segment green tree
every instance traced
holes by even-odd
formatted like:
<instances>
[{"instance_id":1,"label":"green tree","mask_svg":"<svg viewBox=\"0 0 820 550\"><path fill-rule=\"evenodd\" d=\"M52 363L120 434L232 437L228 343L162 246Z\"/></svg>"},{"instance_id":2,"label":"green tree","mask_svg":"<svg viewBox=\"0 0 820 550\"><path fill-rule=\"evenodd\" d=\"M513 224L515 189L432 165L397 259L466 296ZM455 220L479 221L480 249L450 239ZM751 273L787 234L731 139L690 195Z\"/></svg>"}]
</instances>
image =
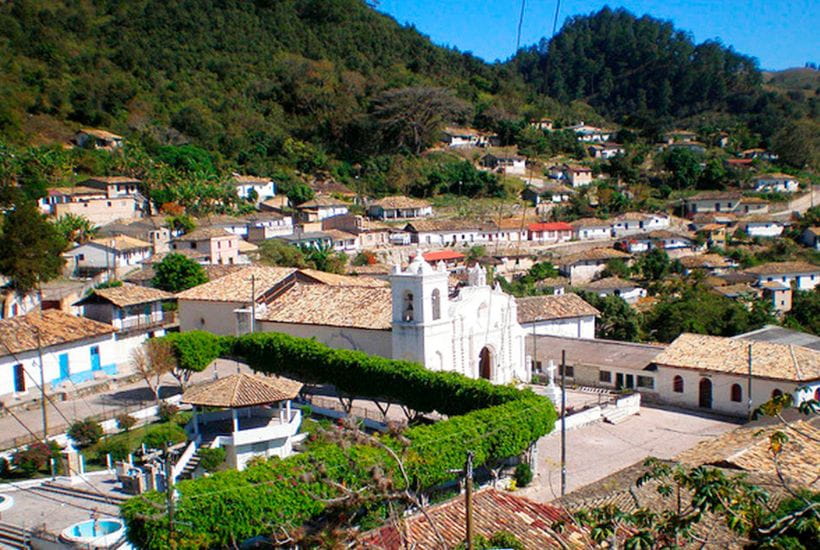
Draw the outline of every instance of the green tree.
<instances>
[{"instance_id":1,"label":"green tree","mask_svg":"<svg viewBox=\"0 0 820 550\"><path fill-rule=\"evenodd\" d=\"M644 279L651 281L659 281L669 274L671 267L671 263L668 254L663 250L658 248L654 248L639 258L635 263L635 270L641 273Z\"/></svg>"},{"instance_id":2,"label":"green tree","mask_svg":"<svg viewBox=\"0 0 820 550\"><path fill-rule=\"evenodd\" d=\"M810 291L801 291L797 290L793 291L792 300L792 309L785 314L784 324L789 327L811 333L820 336L820 287Z\"/></svg>"},{"instance_id":3,"label":"green tree","mask_svg":"<svg viewBox=\"0 0 820 550\"><path fill-rule=\"evenodd\" d=\"M279 239L270 239L262 242L259 246L259 257L261 262L265 264L274 266L302 268L308 267L308 263L305 257L303 250L298 247L289 244Z\"/></svg>"},{"instance_id":4,"label":"green tree","mask_svg":"<svg viewBox=\"0 0 820 550\"><path fill-rule=\"evenodd\" d=\"M778 154L780 160L796 168L820 170L820 124L815 120L801 120L788 123L773 137L772 150Z\"/></svg>"},{"instance_id":5,"label":"green tree","mask_svg":"<svg viewBox=\"0 0 820 550\"><path fill-rule=\"evenodd\" d=\"M96 233L96 228L88 219L83 216L69 213L61 216L54 222L56 228L66 243L76 243L81 244L93 238Z\"/></svg>"},{"instance_id":6,"label":"green tree","mask_svg":"<svg viewBox=\"0 0 820 550\"><path fill-rule=\"evenodd\" d=\"M694 188L699 180L702 170L700 164L701 160L701 156L691 150L683 148L674 148L667 153L664 158L664 165L667 170L671 171L672 175L672 183L679 189Z\"/></svg>"},{"instance_id":7,"label":"green tree","mask_svg":"<svg viewBox=\"0 0 820 550\"><path fill-rule=\"evenodd\" d=\"M30 200L20 200L2 215L2 238L0 238L0 273L9 279L11 288L21 293L25 293L35 288L41 283L59 277L64 263L62 253L65 249L66 244L56 227L41 214L36 203Z\"/></svg>"},{"instance_id":8,"label":"green tree","mask_svg":"<svg viewBox=\"0 0 820 550\"><path fill-rule=\"evenodd\" d=\"M344 273L347 262L347 256L343 253L334 251L332 247L327 245L321 246L302 245L301 249L307 264L317 270L332 273L340 274Z\"/></svg>"},{"instance_id":9,"label":"green tree","mask_svg":"<svg viewBox=\"0 0 820 550\"><path fill-rule=\"evenodd\" d=\"M152 281L152 285L157 288L165 291L177 293L202 284L208 281L208 276L202 266L193 260L181 254L171 253L164 257L159 263L155 265L155 275Z\"/></svg>"},{"instance_id":10,"label":"green tree","mask_svg":"<svg viewBox=\"0 0 820 550\"><path fill-rule=\"evenodd\" d=\"M287 196L292 205L299 205L312 199L315 195L314 191L306 184L299 182L290 186L286 191Z\"/></svg>"},{"instance_id":11,"label":"green tree","mask_svg":"<svg viewBox=\"0 0 820 550\"><path fill-rule=\"evenodd\" d=\"M596 324L596 337L606 339L637 342L643 339L640 317L636 311L620 297L612 295L602 297L593 292L579 291L577 293L586 301L599 310L600 315Z\"/></svg>"}]
</instances>

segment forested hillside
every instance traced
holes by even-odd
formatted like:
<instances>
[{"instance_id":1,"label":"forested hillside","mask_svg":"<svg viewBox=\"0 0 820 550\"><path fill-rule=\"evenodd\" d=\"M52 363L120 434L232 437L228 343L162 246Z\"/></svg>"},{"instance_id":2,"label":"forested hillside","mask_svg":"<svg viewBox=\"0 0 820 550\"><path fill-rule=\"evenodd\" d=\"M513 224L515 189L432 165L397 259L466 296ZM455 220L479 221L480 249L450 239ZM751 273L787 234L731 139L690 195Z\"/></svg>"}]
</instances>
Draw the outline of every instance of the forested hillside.
<instances>
[{"instance_id":1,"label":"forested hillside","mask_svg":"<svg viewBox=\"0 0 820 550\"><path fill-rule=\"evenodd\" d=\"M696 44L690 35L665 22L646 16L638 17L626 11L605 9L589 16L576 16L567 23L551 42L544 39L537 45L521 52L514 60L520 73L538 92L547 94L561 101L584 100L604 115L643 128L665 127L675 120L705 113L726 113L738 116L767 139L790 119L817 113L818 105L799 104L777 94L763 92L763 77L754 60L713 41Z\"/></svg>"}]
</instances>

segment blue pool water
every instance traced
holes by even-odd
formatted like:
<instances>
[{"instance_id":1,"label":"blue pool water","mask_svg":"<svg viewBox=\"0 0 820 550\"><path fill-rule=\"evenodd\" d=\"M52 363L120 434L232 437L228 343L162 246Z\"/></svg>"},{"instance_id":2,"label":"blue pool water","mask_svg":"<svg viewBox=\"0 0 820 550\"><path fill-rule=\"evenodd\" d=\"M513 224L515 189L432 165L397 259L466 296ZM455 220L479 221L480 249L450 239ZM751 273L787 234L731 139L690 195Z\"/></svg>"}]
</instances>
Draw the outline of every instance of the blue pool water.
<instances>
[{"instance_id":1,"label":"blue pool water","mask_svg":"<svg viewBox=\"0 0 820 550\"><path fill-rule=\"evenodd\" d=\"M72 536L81 537L98 537L110 534L116 531L122 527L119 522L111 520L90 520L72 526L71 533Z\"/></svg>"}]
</instances>

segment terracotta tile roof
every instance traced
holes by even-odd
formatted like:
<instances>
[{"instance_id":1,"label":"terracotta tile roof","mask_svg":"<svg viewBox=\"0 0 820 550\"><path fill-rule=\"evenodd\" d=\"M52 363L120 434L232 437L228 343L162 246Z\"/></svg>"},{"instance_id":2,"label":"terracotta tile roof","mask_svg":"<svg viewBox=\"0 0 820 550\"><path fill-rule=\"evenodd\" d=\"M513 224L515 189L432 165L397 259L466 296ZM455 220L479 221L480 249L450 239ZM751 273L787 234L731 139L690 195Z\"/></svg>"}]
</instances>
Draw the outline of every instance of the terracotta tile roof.
<instances>
[{"instance_id":1,"label":"terracotta tile roof","mask_svg":"<svg viewBox=\"0 0 820 550\"><path fill-rule=\"evenodd\" d=\"M284 377L265 377L243 373L239 373L224 378L220 378L191 388L183 394L181 402L193 405L210 407L237 408L268 404L293 399L298 395L304 384Z\"/></svg>"},{"instance_id":2,"label":"terracotta tile roof","mask_svg":"<svg viewBox=\"0 0 820 550\"><path fill-rule=\"evenodd\" d=\"M318 195L310 200L300 204L296 207L299 209L341 206L346 206L345 202L330 197L328 196Z\"/></svg>"},{"instance_id":3,"label":"terracotta tile roof","mask_svg":"<svg viewBox=\"0 0 820 550\"><path fill-rule=\"evenodd\" d=\"M473 493L473 517L475 534L488 538L501 530L513 534L526 550L541 550L555 548L577 549L586 547L584 534L558 508L494 489L488 488ZM395 525L388 525L363 533L357 541L357 547L370 550L402 550L406 548L429 549L442 548L440 541L425 515L420 513L403 519L400 532ZM426 513L432 520L438 532L444 540L447 548L456 547L464 541L465 503L461 496L427 508ZM555 522L565 521L565 529L560 533L552 528Z\"/></svg>"},{"instance_id":4,"label":"terracotta tile roof","mask_svg":"<svg viewBox=\"0 0 820 550\"><path fill-rule=\"evenodd\" d=\"M331 238L335 242L340 241L351 240L355 240L357 237L357 235L346 231L335 229L324 229L323 232Z\"/></svg>"},{"instance_id":5,"label":"terracotta tile roof","mask_svg":"<svg viewBox=\"0 0 820 550\"><path fill-rule=\"evenodd\" d=\"M705 225L701 226L698 230L698 232L703 231L718 231L722 229L725 229L725 226L721 224L717 223L706 223Z\"/></svg>"},{"instance_id":6,"label":"terracotta tile roof","mask_svg":"<svg viewBox=\"0 0 820 550\"><path fill-rule=\"evenodd\" d=\"M816 226L814 227L810 227L805 230L808 231L808 232L816 236L820 236L820 226Z\"/></svg>"},{"instance_id":7,"label":"terracotta tile roof","mask_svg":"<svg viewBox=\"0 0 820 550\"><path fill-rule=\"evenodd\" d=\"M392 325L392 297L390 288L317 285L313 284L297 284L268 305L266 310L258 315L260 320L273 322L369 329L374 330L390 330Z\"/></svg>"},{"instance_id":8,"label":"terracotta tile roof","mask_svg":"<svg viewBox=\"0 0 820 550\"><path fill-rule=\"evenodd\" d=\"M250 175L242 175L234 173L229 180L232 185L237 186L251 184L267 184L271 182L271 178L262 177Z\"/></svg>"},{"instance_id":9,"label":"terracotta tile roof","mask_svg":"<svg viewBox=\"0 0 820 550\"><path fill-rule=\"evenodd\" d=\"M327 195L356 196L355 192L345 185L331 179L316 179L307 185L318 195Z\"/></svg>"},{"instance_id":10,"label":"terracotta tile roof","mask_svg":"<svg viewBox=\"0 0 820 550\"><path fill-rule=\"evenodd\" d=\"M58 196L65 195L69 196L80 195L96 195L105 196L105 192L96 188L79 185L78 186L68 187L62 187L50 188L47 192L49 196Z\"/></svg>"},{"instance_id":11,"label":"terracotta tile roof","mask_svg":"<svg viewBox=\"0 0 820 550\"><path fill-rule=\"evenodd\" d=\"M348 286L377 288L382 287L390 287L388 282L370 277L360 276L352 276L330 273L312 269L300 269L299 273L307 276L325 285L334 286Z\"/></svg>"},{"instance_id":12,"label":"terracotta tile roof","mask_svg":"<svg viewBox=\"0 0 820 550\"><path fill-rule=\"evenodd\" d=\"M413 232L463 231L473 231L478 230L482 227L488 225L471 220L455 218L447 219L435 219L415 220L406 224L406 230Z\"/></svg>"},{"instance_id":13,"label":"terracotta tile roof","mask_svg":"<svg viewBox=\"0 0 820 550\"><path fill-rule=\"evenodd\" d=\"M791 180L798 180L798 177L783 173L768 173L770 174L765 174L757 176L754 178L756 181L765 180L771 180L776 179L778 180L782 179Z\"/></svg>"},{"instance_id":14,"label":"terracotta tile roof","mask_svg":"<svg viewBox=\"0 0 820 550\"><path fill-rule=\"evenodd\" d=\"M757 275L770 275L801 274L820 273L820 266L813 265L806 262L795 261L789 262L776 262L768 263L745 269L746 273Z\"/></svg>"},{"instance_id":15,"label":"terracotta tile roof","mask_svg":"<svg viewBox=\"0 0 820 550\"><path fill-rule=\"evenodd\" d=\"M184 291L177 295L178 300L190 300L224 302L250 303L251 290L251 276L255 278L257 301L269 290L282 283L297 270L293 268L258 266L250 266Z\"/></svg>"},{"instance_id":16,"label":"terracotta tile roof","mask_svg":"<svg viewBox=\"0 0 820 550\"><path fill-rule=\"evenodd\" d=\"M432 251L424 253L422 255L425 261L429 262L448 261L457 261L465 259L465 255L459 252L452 250L440 250L436 251Z\"/></svg>"},{"instance_id":17,"label":"terracotta tile roof","mask_svg":"<svg viewBox=\"0 0 820 550\"><path fill-rule=\"evenodd\" d=\"M718 254L704 254L702 255L688 256L684 257L679 260L683 266L690 269L695 268L720 268L732 265L726 258Z\"/></svg>"},{"instance_id":18,"label":"terracotta tile roof","mask_svg":"<svg viewBox=\"0 0 820 550\"><path fill-rule=\"evenodd\" d=\"M33 312L23 316L18 316L0 321L0 356L38 349L37 334L39 330L41 344L43 348L103 336L116 331L112 326L89 319L68 314L60 310L46 310L41 313Z\"/></svg>"},{"instance_id":19,"label":"terracotta tile roof","mask_svg":"<svg viewBox=\"0 0 820 550\"><path fill-rule=\"evenodd\" d=\"M80 132L102 139L122 139L122 136L115 134L105 130L92 128L84 128L80 130Z\"/></svg>"},{"instance_id":20,"label":"terracotta tile roof","mask_svg":"<svg viewBox=\"0 0 820 550\"><path fill-rule=\"evenodd\" d=\"M134 183L140 183L140 180L137 178L126 176L96 176L87 179L82 183L89 182L97 182L105 184L111 184Z\"/></svg>"},{"instance_id":21,"label":"terracotta tile roof","mask_svg":"<svg viewBox=\"0 0 820 550\"><path fill-rule=\"evenodd\" d=\"M600 312L573 292L561 295L550 295L516 298L517 310L517 319L520 324L559 319L571 318L585 316L599 316Z\"/></svg>"},{"instance_id":22,"label":"terracotta tile roof","mask_svg":"<svg viewBox=\"0 0 820 550\"><path fill-rule=\"evenodd\" d=\"M813 421L799 420L792 422L790 427L778 424L762 428L758 426L738 428L712 439L705 440L674 458L678 461L691 466L710 465L734 468L752 472L776 475L777 471L769 448L771 435L777 431L785 433L788 437L778 461L782 471L786 477L815 489L820 488L820 466L817 461L820 451L820 429L817 425L819 421L816 417Z\"/></svg>"},{"instance_id":23,"label":"terracotta tile roof","mask_svg":"<svg viewBox=\"0 0 820 550\"><path fill-rule=\"evenodd\" d=\"M139 249L152 248L151 244L145 241L124 235L116 235L118 236L92 239L88 242L121 252Z\"/></svg>"},{"instance_id":24,"label":"terracotta tile roof","mask_svg":"<svg viewBox=\"0 0 820 550\"><path fill-rule=\"evenodd\" d=\"M533 223L527 226L528 231L572 231L573 227L569 224L564 222L550 222L548 223Z\"/></svg>"},{"instance_id":25,"label":"terracotta tile roof","mask_svg":"<svg viewBox=\"0 0 820 550\"><path fill-rule=\"evenodd\" d=\"M739 191L703 191L685 199L688 201L711 200L737 200L742 198L742 193Z\"/></svg>"},{"instance_id":26,"label":"terracotta tile roof","mask_svg":"<svg viewBox=\"0 0 820 550\"><path fill-rule=\"evenodd\" d=\"M768 204L770 202L760 197L743 197L740 202L745 205L754 204L759 204L763 205Z\"/></svg>"},{"instance_id":27,"label":"terracotta tile roof","mask_svg":"<svg viewBox=\"0 0 820 550\"><path fill-rule=\"evenodd\" d=\"M424 200L412 198L404 196L389 196L375 201L370 204L372 206L379 206L385 209L423 208L431 206L429 202Z\"/></svg>"},{"instance_id":28,"label":"terracotta tile roof","mask_svg":"<svg viewBox=\"0 0 820 550\"><path fill-rule=\"evenodd\" d=\"M574 228L595 227L610 227L611 223L610 221L600 219L596 218L582 218L570 223Z\"/></svg>"},{"instance_id":29,"label":"terracotta tile roof","mask_svg":"<svg viewBox=\"0 0 820 550\"><path fill-rule=\"evenodd\" d=\"M222 227L212 226L214 227L202 227L195 229L189 233L179 236L174 240L184 242L209 240L214 238L225 237L237 237Z\"/></svg>"},{"instance_id":30,"label":"terracotta tile roof","mask_svg":"<svg viewBox=\"0 0 820 550\"><path fill-rule=\"evenodd\" d=\"M258 246L243 239L238 239L238 249L240 253L245 254L258 252L259 248Z\"/></svg>"},{"instance_id":31,"label":"terracotta tile roof","mask_svg":"<svg viewBox=\"0 0 820 550\"><path fill-rule=\"evenodd\" d=\"M570 172L580 173L581 172L590 172L593 170L589 167L573 164L570 164L566 165L566 170Z\"/></svg>"},{"instance_id":32,"label":"terracotta tile roof","mask_svg":"<svg viewBox=\"0 0 820 550\"><path fill-rule=\"evenodd\" d=\"M164 260L168 256L172 254L177 254L193 260L203 260L207 258L209 254L206 250L184 249L177 250L172 250L155 254L143 262L143 265L154 265Z\"/></svg>"},{"instance_id":33,"label":"terracotta tile roof","mask_svg":"<svg viewBox=\"0 0 820 550\"><path fill-rule=\"evenodd\" d=\"M540 280L535 283L535 288L542 288L561 287L566 286L570 284L569 278L559 277L551 277L544 279Z\"/></svg>"},{"instance_id":34,"label":"terracotta tile roof","mask_svg":"<svg viewBox=\"0 0 820 550\"><path fill-rule=\"evenodd\" d=\"M99 289L95 289L92 294L79 301L74 305L82 305L88 303L97 302L101 299L119 307L141 304L163 300L169 300L175 298L174 294L153 288L124 283L123 286Z\"/></svg>"},{"instance_id":35,"label":"terracotta tile roof","mask_svg":"<svg viewBox=\"0 0 820 550\"><path fill-rule=\"evenodd\" d=\"M760 291L757 289L745 283L736 283L727 285L717 286L713 288L714 291L724 296L731 298L735 298L744 295L755 297L760 295Z\"/></svg>"},{"instance_id":36,"label":"terracotta tile roof","mask_svg":"<svg viewBox=\"0 0 820 550\"><path fill-rule=\"evenodd\" d=\"M537 223L539 218L531 217L524 218L518 217L516 218L505 218L497 220L495 222L499 229L512 230L525 230L530 223Z\"/></svg>"},{"instance_id":37,"label":"terracotta tile roof","mask_svg":"<svg viewBox=\"0 0 820 550\"><path fill-rule=\"evenodd\" d=\"M626 288L637 288L639 285L630 281L614 276L600 279L589 283L583 286L584 289L591 290L625 289Z\"/></svg>"},{"instance_id":38,"label":"terracotta tile roof","mask_svg":"<svg viewBox=\"0 0 820 550\"><path fill-rule=\"evenodd\" d=\"M569 255L559 259L558 262L561 265L572 265L579 262L593 260L603 261L613 259L626 259L631 257L630 255L624 252L608 248L593 248Z\"/></svg>"},{"instance_id":39,"label":"terracotta tile roof","mask_svg":"<svg viewBox=\"0 0 820 550\"><path fill-rule=\"evenodd\" d=\"M684 333L671 343L666 350L654 359L656 364L666 366L729 373L746 376L748 372L748 350L751 343L752 349L752 371L755 376L773 379L800 382L820 379L820 352L799 346L778 344L766 342L751 342L715 336Z\"/></svg>"}]
</instances>

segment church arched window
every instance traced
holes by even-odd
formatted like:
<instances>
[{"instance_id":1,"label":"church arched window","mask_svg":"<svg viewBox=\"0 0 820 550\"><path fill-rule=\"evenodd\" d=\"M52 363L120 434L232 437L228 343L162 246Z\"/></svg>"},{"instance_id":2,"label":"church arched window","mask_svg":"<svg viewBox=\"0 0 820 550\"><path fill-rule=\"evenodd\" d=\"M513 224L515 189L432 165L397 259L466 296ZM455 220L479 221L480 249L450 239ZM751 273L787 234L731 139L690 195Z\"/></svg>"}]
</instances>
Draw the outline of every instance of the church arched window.
<instances>
[{"instance_id":1,"label":"church arched window","mask_svg":"<svg viewBox=\"0 0 820 550\"><path fill-rule=\"evenodd\" d=\"M411 292L406 292L404 295L404 302L403 315L402 317L403 321L414 321L413 295Z\"/></svg>"},{"instance_id":2,"label":"church arched window","mask_svg":"<svg viewBox=\"0 0 820 550\"><path fill-rule=\"evenodd\" d=\"M434 289L432 292L431 302L432 300L432 319L437 320L441 318L441 297L439 289Z\"/></svg>"}]
</instances>

